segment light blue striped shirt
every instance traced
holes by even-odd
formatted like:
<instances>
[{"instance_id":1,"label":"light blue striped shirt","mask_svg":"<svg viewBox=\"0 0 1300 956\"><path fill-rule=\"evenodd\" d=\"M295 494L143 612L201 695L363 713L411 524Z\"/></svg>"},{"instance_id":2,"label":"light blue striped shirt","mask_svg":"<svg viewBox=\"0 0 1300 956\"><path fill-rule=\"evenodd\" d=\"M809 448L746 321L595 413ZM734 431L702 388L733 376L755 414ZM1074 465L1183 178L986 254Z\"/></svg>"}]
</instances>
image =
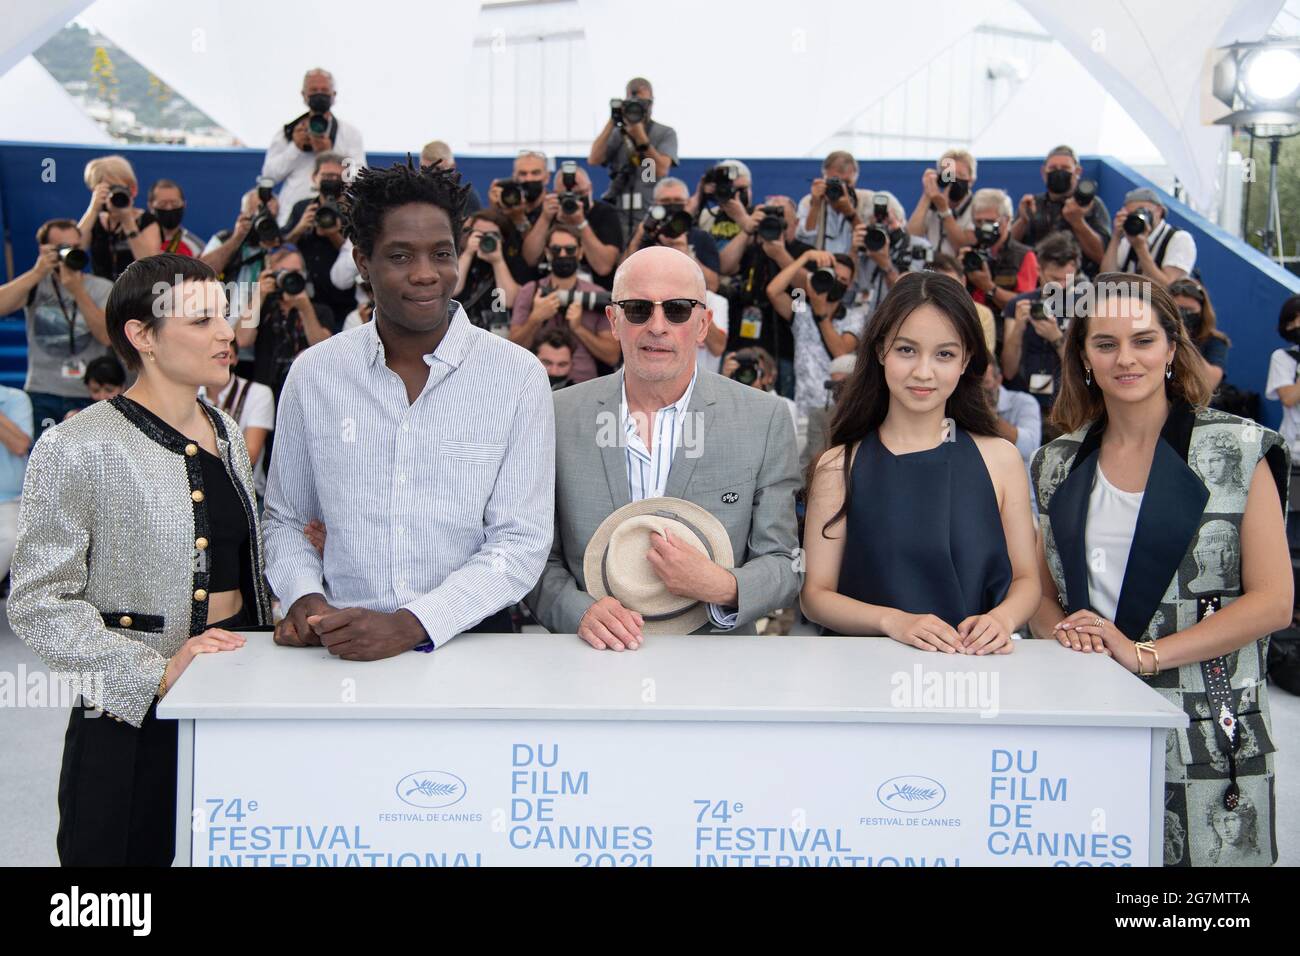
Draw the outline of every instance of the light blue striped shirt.
<instances>
[{"instance_id":1,"label":"light blue striped shirt","mask_svg":"<svg viewBox=\"0 0 1300 956\"><path fill-rule=\"evenodd\" d=\"M627 402L625 369L622 373L620 410L626 437L625 449L630 501L635 502L664 495L675 450L682 443L685 433L687 410L698 375L696 371L682 396L674 403L658 410L650 427L652 448L647 450L638 432L636 420ZM712 623L719 628L733 628L738 620L738 610L730 610L710 602L709 610Z\"/></svg>"},{"instance_id":2,"label":"light blue striped shirt","mask_svg":"<svg viewBox=\"0 0 1300 956\"><path fill-rule=\"evenodd\" d=\"M388 367L375 321L336 335L304 351L292 365L280 399L266 499L265 542L268 581L286 611L301 596L320 591L334 607L357 607L389 613L405 608L419 618L435 647L523 597L539 579L551 545L554 509L554 408L545 369L530 352L470 323L457 302L455 313L439 346L424 358L430 370L421 394L410 404L401 378ZM303 534L304 525L317 517L328 529L323 560Z\"/></svg>"}]
</instances>

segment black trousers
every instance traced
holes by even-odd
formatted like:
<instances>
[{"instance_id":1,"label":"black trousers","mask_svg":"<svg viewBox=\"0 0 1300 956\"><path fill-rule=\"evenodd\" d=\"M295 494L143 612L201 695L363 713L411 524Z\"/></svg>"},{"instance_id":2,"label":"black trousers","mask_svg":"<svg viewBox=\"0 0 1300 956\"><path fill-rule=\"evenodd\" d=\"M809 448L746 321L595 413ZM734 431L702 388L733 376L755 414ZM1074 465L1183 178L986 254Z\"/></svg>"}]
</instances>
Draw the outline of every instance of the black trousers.
<instances>
[{"instance_id":1,"label":"black trousers","mask_svg":"<svg viewBox=\"0 0 1300 956\"><path fill-rule=\"evenodd\" d=\"M56 843L62 866L171 866L175 853L178 724L173 720L159 720L156 715L157 700L152 703L139 729L79 702L72 711L66 733L58 795L60 817ZM243 612L210 626L239 627L248 623Z\"/></svg>"}]
</instances>

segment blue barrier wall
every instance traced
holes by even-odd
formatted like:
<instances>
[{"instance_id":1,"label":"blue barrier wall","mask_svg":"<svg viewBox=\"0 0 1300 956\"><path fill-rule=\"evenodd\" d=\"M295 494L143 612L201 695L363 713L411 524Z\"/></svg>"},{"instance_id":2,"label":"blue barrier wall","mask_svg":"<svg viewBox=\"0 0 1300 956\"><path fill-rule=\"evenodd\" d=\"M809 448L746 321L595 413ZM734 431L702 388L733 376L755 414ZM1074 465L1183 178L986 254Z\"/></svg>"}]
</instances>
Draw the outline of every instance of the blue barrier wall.
<instances>
[{"instance_id":1,"label":"blue barrier wall","mask_svg":"<svg viewBox=\"0 0 1300 956\"><path fill-rule=\"evenodd\" d=\"M1171 222L1193 233L1198 247L1198 267L1215 306L1220 326L1232 339L1227 379L1240 387L1262 392L1270 353L1282 344L1276 333L1276 318L1283 300L1300 290L1300 279L1177 201L1167 199ZM35 256L34 232L41 222L54 217L80 218L89 199L81 174L87 160L107 152L106 148L0 142L0 228L11 247L14 275L30 268ZM258 150L132 146L114 150L130 158L144 191L154 179L166 177L178 181L187 194L186 227L205 237L234 224L240 195L254 184L264 154ZM780 193L797 199L806 193L812 178L820 173L818 161L806 159L747 159L755 184L755 197ZM858 179L863 186L892 191L910 212L920 192L921 173L933 163L926 160L865 160ZM1041 158L980 159L977 185L1006 188L1014 204L1023 193L1042 191ZM1129 189L1153 184L1123 164L1107 157L1084 157L1085 175L1098 182L1099 194L1113 215ZM457 168L484 195L491 180L510 175L510 159L461 156ZM709 159L686 159L673 171L691 185L716 161ZM11 352L0 379L12 384L24 366L11 364L17 355ZM385 165L406 158L392 153L369 153L371 165ZM590 169L597 196L604 190L609 179L602 168ZM1275 427L1280 419L1279 403L1264 403L1265 421Z\"/></svg>"}]
</instances>

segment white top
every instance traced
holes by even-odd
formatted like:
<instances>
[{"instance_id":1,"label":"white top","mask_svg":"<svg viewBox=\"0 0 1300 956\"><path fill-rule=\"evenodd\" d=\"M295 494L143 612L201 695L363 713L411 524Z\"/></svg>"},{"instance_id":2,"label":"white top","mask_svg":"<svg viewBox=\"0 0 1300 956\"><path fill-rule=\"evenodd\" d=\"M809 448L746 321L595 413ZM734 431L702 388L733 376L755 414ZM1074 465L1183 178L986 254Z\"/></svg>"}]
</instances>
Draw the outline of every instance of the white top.
<instances>
[{"instance_id":1,"label":"white top","mask_svg":"<svg viewBox=\"0 0 1300 956\"><path fill-rule=\"evenodd\" d=\"M248 428L261 428L272 432L275 427L275 401L273 392L267 385L250 381L244 400L243 406L237 420L240 429L246 436ZM265 445L256 461L252 462L256 494L265 496L266 477L264 464L265 460ZM235 386L237 376L232 375L229 383L214 399L208 398L206 387L200 387L199 392L200 396L219 408Z\"/></svg>"},{"instance_id":2,"label":"white top","mask_svg":"<svg viewBox=\"0 0 1300 956\"><path fill-rule=\"evenodd\" d=\"M729 332L729 304L726 298L714 292L706 292L706 304L713 314L712 320L714 326L722 330L724 334ZM721 364L723 352L716 356L711 353L705 345L699 345L697 349L697 369L718 374Z\"/></svg>"},{"instance_id":3,"label":"white top","mask_svg":"<svg viewBox=\"0 0 1300 956\"><path fill-rule=\"evenodd\" d=\"M315 160L315 152L300 150L291 140L285 137L283 126L278 126L271 136L261 174L283 184L278 195L280 226L285 227L293 207L297 202L314 194L311 181ZM332 150L345 158L345 173L350 177L367 164L361 133L355 126L335 116L338 123L337 135Z\"/></svg>"},{"instance_id":4,"label":"white top","mask_svg":"<svg viewBox=\"0 0 1300 956\"><path fill-rule=\"evenodd\" d=\"M342 661L323 648L277 647L268 632L246 632L247 644L235 652L199 655L157 708L161 718L486 720L868 722L875 723L1186 728L1186 714L1104 655L1082 655L1048 640L1018 641L1011 655L926 655L887 638L723 635L651 636L639 650L617 654L594 651L573 634L469 634L431 655L407 654L371 662ZM959 687L975 680L997 680L997 713L988 715L955 699L951 709L924 705L919 692L937 678ZM645 694L647 675L653 676L656 693ZM454 733L456 728L431 726L431 733ZM356 690L352 695L339 692L344 680Z\"/></svg>"},{"instance_id":5,"label":"white top","mask_svg":"<svg viewBox=\"0 0 1300 956\"><path fill-rule=\"evenodd\" d=\"M1190 231L1180 229L1169 241L1162 261L1158 263L1162 268L1178 268L1190 275L1196 262L1197 252L1195 241ZM1162 221L1147 238L1147 245L1153 256L1169 230L1173 227L1166 221ZM1132 248L1126 234L1121 238L1117 248L1117 266L1121 271L1125 271L1125 264ZM1140 272L1140 264L1134 264L1133 271Z\"/></svg>"},{"instance_id":6,"label":"white top","mask_svg":"<svg viewBox=\"0 0 1300 956\"><path fill-rule=\"evenodd\" d=\"M1108 481L1099 464L1090 496L1085 534L1090 609L1109 620L1113 620L1117 606L1144 492L1129 492L1118 489Z\"/></svg>"},{"instance_id":7,"label":"white top","mask_svg":"<svg viewBox=\"0 0 1300 956\"><path fill-rule=\"evenodd\" d=\"M1293 385L1300 376L1300 364L1288 353L1288 349L1280 348L1272 353L1267 377L1265 397L1269 400L1280 401L1278 393L1279 387ZM1289 407L1283 406L1281 424L1278 432L1288 443L1291 449L1293 461L1300 461L1300 402Z\"/></svg>"}]
</instances>

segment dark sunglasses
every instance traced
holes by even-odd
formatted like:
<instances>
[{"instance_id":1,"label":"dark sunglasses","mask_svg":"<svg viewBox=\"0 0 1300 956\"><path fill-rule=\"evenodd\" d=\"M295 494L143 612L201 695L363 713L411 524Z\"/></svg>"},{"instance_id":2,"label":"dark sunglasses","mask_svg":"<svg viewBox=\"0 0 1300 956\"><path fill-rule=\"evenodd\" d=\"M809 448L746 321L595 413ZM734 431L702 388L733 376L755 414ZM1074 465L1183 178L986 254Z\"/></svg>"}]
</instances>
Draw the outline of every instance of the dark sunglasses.
<instances>
[{"instance_id":1,"label":"dark sunglasses","mask_svg":"<svg viewBox=\"0 0 1300 956\"><path fill-rule=\"evenodd\" d=\"M580 247L576 245L566 245L562 246L552 245L547 248L553 256L576 256Z\"/></svg>"},{"instance_id":2,"label":"dark sunglasses","mask_svg":"<svg viewBox=\"0 0 1300 956\"><path fill-rule=\"evenodd\" d=\"M692 298L675 298L659 302L641 299L631 299L616 301L611 303L622 310L627 321L637 325L646 323L651 318L655 305L662 305L665 317L670 323L681 324L689 320L696 306L704 307L704 303Z\"/></svg>"},{"instance_id":3,"label":"dark sunglasses","mask_svg":"<svg viewBox=\"0 0 1300 956\"><path fill-rule=\"evenodd\" d=\"M1168 290L1171 295L1190 297L1204 304L1205 300L1203 288L1193 281L1184 279L1185 280L1177 280L1169 286Z\"/></svg>"}]
</instances>

